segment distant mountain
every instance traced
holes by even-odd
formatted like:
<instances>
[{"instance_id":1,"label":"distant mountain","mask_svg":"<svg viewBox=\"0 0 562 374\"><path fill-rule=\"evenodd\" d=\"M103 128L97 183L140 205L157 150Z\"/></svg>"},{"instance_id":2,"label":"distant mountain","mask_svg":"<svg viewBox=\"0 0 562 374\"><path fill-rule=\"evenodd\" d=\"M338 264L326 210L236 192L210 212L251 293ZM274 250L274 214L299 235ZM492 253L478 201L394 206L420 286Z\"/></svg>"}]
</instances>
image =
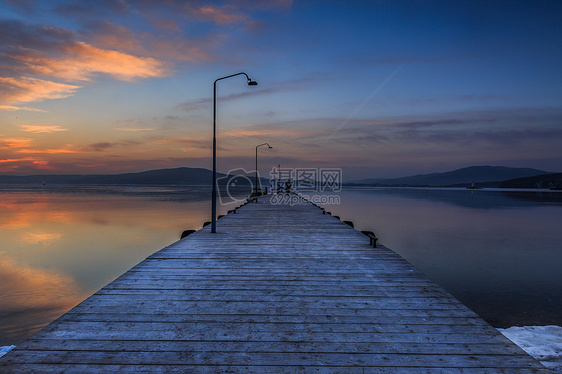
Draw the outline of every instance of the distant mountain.
<instances>
[{"instance_id":1,"label":"distant mountain","mask_svg":"<svg viewBox=\"0 0 562 374\"><path fill-rule=\"evenodd\" d=\"M131 173L111 175L86 175L70 183L74 184L117 184L154 185L209 185L212 178L212 171L207 169L182 167L181 168L165 169L161 169L135 173ZM219 175L224 177L224 174Z\"/></svg>"},{"instance_id":2,"label":"distant mountain","mask_svg":"<svg viewBox=\"0 0 562 374\"><path fill-rule=\"evenodd\" d=\"M545 188L562 189L562 173L550 173L548 174L543 174L530 177L520 178L515 179L507 180L501 183L499 187L502 188Z\"/></svg>"},{"instance_id":3,"label":"distant mountain","mask_svg":"<svg viewBox=\"0 0 562 374\"><path fill-rule=\"evenodd\" d=\"M534 176L544 174L549 174L549 172L528 168L516 168L493 166L475 166L442 173L435 173L388 179L375 179L376 182L369 182L374 179L368 179L352 182L352 184L363 184L383 186L430 186L434 187L445 186L468 186L474 181L475 184L481 184L485 183L487 187L493 186L499 186L500 182L511 179Z\"/></svg>"},{"instance_id":4,"label":"distant mountain","mask_svg":"<svg viewBox=\"0 0 562 374\"><path fill-rule=\"evenodd\" d=\"M379 179L375 178L356 181L346 184L359 185L390 186L469 186L473 180L478 187L503 187L536 188L537 183L542 183L543 188L549 188L551 183L554 187L559 187L560 184L555 174L535 169L482 166L474 166L443 173L436 173L389 179ZM212 171L207 169L182 167L180 168L162 169L133 173L115 174L69 175L39 175L21 176L6 174L0 174L0 184L39 184L106 185L211 185ZM248 186L254 181L253 176L242 175L234 179L222 173L216 173L219 184L223 185L230 181L235 182L237 186ZM269 185L269 179L261 178L262 186ZM519 178L538 178L519 181Z\"/></svg>"},{"instance_id":5,"label":"distant mountain","mask_svg":"<svg viewBox=\"0 0 562 374\"><path fill-rule=\"evenodd\" d=\"M348 182L351 184L361 184L365 185L376 184L381 183L387 180L386 178L366 178L368 179L364 179L355 181Z\"/></svg>"},{"instance_id":6,"label":"distant mountain","mask_svg":"<svg viewBox=\"0 0 562 374\"><path fill-rule=\"evenodd\" d=\"M212 171L207 169L197 168L180 167L171 169L161 169L135 173L115 174L70 175L40 175L20 176L0 174L0 184L63 184L106 185L211 185L212 175ZM220 184L226 184L231 178L222 173L217 173L217 178ZM236 178L236 185L250 185L249 180L244 177Z\"/></svg>"}]
</instances>

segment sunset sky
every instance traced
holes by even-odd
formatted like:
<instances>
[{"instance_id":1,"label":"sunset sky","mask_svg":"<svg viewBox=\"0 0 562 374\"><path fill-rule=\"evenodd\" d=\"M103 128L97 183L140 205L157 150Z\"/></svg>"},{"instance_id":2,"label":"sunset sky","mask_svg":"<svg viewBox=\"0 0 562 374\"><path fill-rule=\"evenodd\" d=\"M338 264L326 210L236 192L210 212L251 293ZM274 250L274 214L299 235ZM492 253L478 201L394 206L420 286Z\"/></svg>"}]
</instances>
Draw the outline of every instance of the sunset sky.
<instances>
[{"instance_id":1,"label":"sunset sky","mask_svg":"<svg viewBox=\"0 0 562 374\"><path fill-rule=\"evenodd\" d=\"M220 1L130 0L68 1L0 0L0 172L14 174L76 174L132 172L182 166L211 168L212 110L213 80L242 71L260 83L249 87L242 76L218 82L218 169L222 172L238 167L253 170L256 145L268 142L274 149L260 148L260 171L265 177L272 166L342 168L344 180L372 177L393 177L450 170L473 165L499 165L562 172L562 1L340 1L242 0Z\"/></svg>"}]
</instances>

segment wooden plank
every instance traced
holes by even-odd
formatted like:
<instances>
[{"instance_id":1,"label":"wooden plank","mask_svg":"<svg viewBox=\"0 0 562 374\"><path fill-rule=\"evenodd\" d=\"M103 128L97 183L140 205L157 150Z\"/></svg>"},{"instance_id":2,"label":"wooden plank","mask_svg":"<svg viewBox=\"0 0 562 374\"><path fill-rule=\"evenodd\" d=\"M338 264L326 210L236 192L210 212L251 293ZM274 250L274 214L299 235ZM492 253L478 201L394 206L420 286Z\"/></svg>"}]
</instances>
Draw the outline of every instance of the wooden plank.
<instances>
[{"instance_id":1,"label":"wooden plank","mask_svg":"<svg viewBox=\"0 0 562 374\"><path fill-rule=\"evenodd\" d=\"M442 292L432 292L426 291L422 293L415 290L396 292L382 288L352 292L352 290L329 290L324 294L319 289L295 290L278 289L270 290L225 290L209 289L205 290L183 289L167 289L174 292L174 299L178 301L242 301L249 300L255 302L268 302L272 301L287 302L347 302L351 298L361 303L383 299L390 299L394 302L410 298L414 304L419 301L426 302L437 301L442 302L441 297L446 294ZM160 301L169 299L169 294L161 289L153 290L141 290L130 289L126 290L105 290L90 297L90 301L101 302L109 300L116 300L120 301L133 298L139 301Z\"/></svg>"},{"instance_id":2,"label":"wooden plank","mask_svg":"<svg viewBox=\"0 0 562 374\"><path fill-rule=\"evenodd\" d=\"M188 363L198 362L202 363L215 362L224 365L241 366L251 362L258 366L264 365L279 366L329 366L352 367L359 363L367 367L427 367L450 368L469 368L480 367L484 364L491 368L511 368L518 369L521 356L515 355L482 355L452 354L443 355L427 354L395 353L385 354L375 353L299 352L244 352L200 351L122 352L78 351L38 351L28 350L25 355L35 361L41 362L47 365L63 362L67 364L80 364L85 361L94 364L100 365L109 362L124 365L133 363L137 365L182 365ZM21 352L14 352L13 361L24 354Z\"/></svg>"},{"instance_id":3,"label":"wooden plank","mask_svg":"<svg viewBox=\"0 0 562 374\"><path fill-rule=\"evenodd\" d=\"M117 292L121 290L163 290L173 289L196 290L269 290L275 287L285 290L294 290L301 289L303 281L295 280L278 280L267 278L256 279L250 282L246 279L239 279L235 278L228 281L223 281L209 277L205 279L192 279L187 283L185 282L186 276L157 276L151 275L143 277L143 279L121 279L113 282L95 294L102 294L108 292ZM365 281L335 280L319 280L315 281L308 279L306 285L311 289L337 290L353 289L359 292L363 290L371 290L375 288L382 287L369 280ZM413 289L418 289L422 292L436 292L443 293L442 288L430 283L424 282L412 283L397 282L391 283L387 282L384 286L384 289L399 292L403 291L407 292Z\"/></svg>"},{"instance_id":4,"label":"wooden plank","mask_svg":"<svg viewBox=\"0 0 562 374\"><path fill-rule=\"evenodd\" d=\"M243 335L245 340L250 339L253 332L268 333L272 332L294 336L297 329L305 329L307 334L338 333L361 336L367 339L376 334L417 334L421 335L438 334L460 334L465 333L475 335L488 333L488 326L484 325L464 324L414 324L348 323L344 324L336 323L267 322L247 322L197 321L166 322L144 321L127 322L115 321L71 321L67 320L62 324L46 327L43 331L75 339L81 337L89 339L102 336L125 333L129 336L133 336L137 333L141 335L146 334L170 332L174 334L181 334L187 339L195 340L200 336L214 336L216 330L224 335Z\"/></svg>"},{"instance_id":5,"label":"wooden plank","mask_svg":"<svg viewBox=\"0 0 562 374\"><path fill-rule=\"evenodd\" d=\"M201 230L157 252L55 321L0 360L0 371L10 373L59 373L144 372L317 373L489 373L549 373L542 366L399 256L384 246L372 248L366 236L309 204L273 205L262 199L262 203L248 204L218 221L218 234Z\"/></svg>"},{"instance_id":6,"label":"wooden plank","mask_svg":"<svg viewBox=\"0 0 562 374\"><path fill-rule=\"evenodd\" d=\"M552 373L548 370L538 371L534 368L456 368L416 367L366 367L365 365L353 367L349 366L343 367L322 365L322 366L301 365L297 366L285 365L281 366L259 365L218 365L210 362L205 365L191 365L187 364L179 365L140 365L130 364L126 365L116 364L72 364L58 363L54 365L36 364L15 364L9 367L11 373L40 373L44 374L77 373L107 373L134 374L148 372L156 374L163 373L191 373L212 374L219 373L242 374L252 373L307 374L329 373L368 374L487 374L493 373L518 374Z\"/></svg>"},{"instance_id":7,"label":"wooden plank","mask_svg":"<svg viewBox=\"0 0 562 374\"><path fill-rule=\"evenodd\" d=\"M252 342L244 341L231 342L180 340L169 341L163 340L114 340L110 341L88 340L76 340L68 339L62 342L51 339L31 339L27 348L34 351L46 351L51 350L52 344L57 343L59 350L70 351L94 351L109 352L116 351L139 352L149 351L154 352L182 352L186 351L205 352L213 351L232 352L272 352L277 353L292 352L315 353L313 352L368 353L377 352L381 354L432 354L438 351L442 354L499 355L517 355L521 353L515 346L498 343L489 343L476 345L468 343L423 343L401 342L300 342L278 341Z\"/></svg>"},{"instance_id":8,"label":"wooden plank","mask_svg":"<svg viewBox=\"0 0 562 374\"><path fill-rule=\"evenodd\" d=\"M372 316L352 316L348 315L338 316L316 315L309 315L305 316L293 314L289 315L263 315L257 314L239 315L223 314L219 315L213 314L202 314L198 315L188 314L173 314L169 313L163 314L99 313L69 313L65 316L64 321L86 322L90 321L123 322L140 322L144 321L163 322L183 322L188 321L201 323L207 321L229 323L240 322L263 323L309 323L370 324L374 322ZM475 317L465 316L459 316L458 313L451 313L451 316L443 316L428 318L428 315L403 316L399 317L387 315L377 315L376 322L380 324L425 324L470 325L481 324L481 320Z\"/></svg>"},{"instance_id":9,"label":"wooden plank","mask_svg":"<svg viewBox=\"0 0 562 374\"><path fill-rule=\"evenodd\" d=\"M485 334L468 334L464 332L460 334L444 334L380 333L376 334L344 333L314 333L312 337L301 330L305 327L296 326L299 331L281 334L274 332L261 332L251 331L251 336L242 334L232 334L221 332L203 332L198 335L194 333L189 334L178 331L165 331L161 333L157 331L136 331L129 333L121 331L112 331L106 334L98 335L91 331L85 331L84 335L78 336L80 332L74 332L71 336L60 334L56 335L48 331L41 331L32 338L38 341L53 341L64 342L69 340L84 341L82 342L97 340L101 342L126 340L127 341L216 341L226 344L231 344L241 341L249 341L259 343L275 341L283 341L297 344L309 342L324 344L337 342L356 343L429 343L448 345L453 344L471 344L475 345L500 344L509 344L500 336ZM523 352L515 346L513 349ZM56 349L54 345L48 349ZM434 354L441 354L437 350ZM22 351L21 347L16 351Z\"/></svg>"},{"instance_id":10,"label":"wooden plank","mask_svg":"<svg viewBox=\"0 0 562 374\"><path fill-rule=\"evenodd\" d=\"M277 305L274 303L270 306L264 306L263 303L238 303L238 305L230 305L233 303L217 303L212 306L220 307L220 310L208 308L208 304L191 306L189 310L179 305L172 306L168 303L161 303L157 305L142 302L134 305L129 303L118 305L92 305L83 307L79 306L68 313L99 313L102 311L106 313L147 313L151 314L164 313L169 313L176 314L181 313L193 315L210 314L233 314L237 315L258 313L259 314L291 315L296 314L323 315L345 315L370 316L374 318L382 313L395 314L399 314L405 310L415 313L423 312L446 311L450 313L460 313L470 315L470 311L465 308L457 307L452 307L449 305L421 305L417 308L410 306L408 308L395 304L391 304L383 309L379 308L358 308L344 309L340 307L329 308L321 307L312 307L308 305L289 304Z\"/></svg>"}]
</instances>

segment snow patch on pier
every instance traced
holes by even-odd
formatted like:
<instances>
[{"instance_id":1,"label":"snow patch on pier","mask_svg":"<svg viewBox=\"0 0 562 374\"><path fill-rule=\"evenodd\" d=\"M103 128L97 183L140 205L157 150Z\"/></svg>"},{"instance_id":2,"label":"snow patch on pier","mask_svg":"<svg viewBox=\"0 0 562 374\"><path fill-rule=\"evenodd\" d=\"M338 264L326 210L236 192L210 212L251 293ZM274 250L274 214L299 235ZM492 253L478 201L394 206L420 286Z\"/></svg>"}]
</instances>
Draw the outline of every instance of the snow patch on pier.
<instances>
[{"instance_id":1,"label":"snow patch on pier","mask_svg":"<svg viewBox=\"0 0 562 374\"><path fill-rule=\"evenodd\" d=\"M535 326L513 327L505 329L498 329L501 333L532 356L539 361L546 367L556 373L562 374L562 327L553 325L547 326Z\"/></svg>"},{"instance_id":2,"label":"snow patch on pier","mask_svg":"<svg viewBox=\"0 0 562 374\"><path fill-rule=\"evenodd\" d=\"M8 346L0 346L0 357L1 357L10 351L14 348L15 348L15 345L12 345Z\"/></svg>"}]
</instances>

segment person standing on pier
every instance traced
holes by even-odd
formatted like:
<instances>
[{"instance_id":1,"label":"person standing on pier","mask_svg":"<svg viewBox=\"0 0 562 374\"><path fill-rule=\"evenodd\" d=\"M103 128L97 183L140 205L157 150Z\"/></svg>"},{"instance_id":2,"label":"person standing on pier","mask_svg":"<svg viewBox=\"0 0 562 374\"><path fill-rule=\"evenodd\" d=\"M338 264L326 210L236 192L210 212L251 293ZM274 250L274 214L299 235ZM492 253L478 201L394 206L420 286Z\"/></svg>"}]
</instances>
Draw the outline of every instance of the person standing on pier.
<instances>
[{"instance_id":1,"label":"person standing on pier","mask_svg":"<svg viewBox=\"0 0 562 374\"><path fill-rule=\"evenodd\" d=\"M292 185L290 179L288 179L285 183L285 193L289 194L290 192L291 187Z\"/></svg>"}]
</instances>

